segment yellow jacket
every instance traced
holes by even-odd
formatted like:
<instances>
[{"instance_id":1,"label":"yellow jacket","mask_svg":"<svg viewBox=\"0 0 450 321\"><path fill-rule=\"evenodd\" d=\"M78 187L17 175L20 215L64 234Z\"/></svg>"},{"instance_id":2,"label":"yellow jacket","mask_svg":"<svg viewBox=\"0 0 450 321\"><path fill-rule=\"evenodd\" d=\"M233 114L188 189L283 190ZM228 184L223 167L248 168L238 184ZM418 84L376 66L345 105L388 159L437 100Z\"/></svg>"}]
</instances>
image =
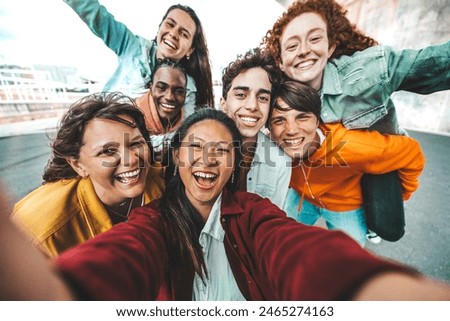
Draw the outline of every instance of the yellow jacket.
<instances>
[{"instance_id":1,"label":"yellow jacket","mask_svg":"<svg viewBox=\"0 0 450 321\"><path fill-rule=\"evenodd\" d=\"M98 197L89 178L73 178L44 184L20 200L15 206L11 218L14 223L44 252L51 257L56 256L65 250L92 238L96 235L108 230L113 226L107 211L103 204ZM144 204L161 197L164 185L161 167L151 167L148 174L144 194Z\"/></svg>"}]
</instances>

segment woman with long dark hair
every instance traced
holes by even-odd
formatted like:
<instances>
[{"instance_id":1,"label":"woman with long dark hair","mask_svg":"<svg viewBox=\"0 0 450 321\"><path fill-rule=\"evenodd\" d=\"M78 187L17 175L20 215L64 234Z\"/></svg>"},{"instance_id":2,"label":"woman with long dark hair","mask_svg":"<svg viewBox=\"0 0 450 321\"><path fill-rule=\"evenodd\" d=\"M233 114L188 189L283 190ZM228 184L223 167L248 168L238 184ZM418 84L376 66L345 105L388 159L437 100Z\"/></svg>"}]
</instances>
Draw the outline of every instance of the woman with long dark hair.
<instances>
[{"instance_id":1,"label":"woman with long dark hair","mask_svg":"<svg viewBox=\"0 0 450 321\"><path fill-rule=\"evenodd\" d=\"M118 56L118 66L113 75L104 86L103 91L120 91L134 98L146 93L157 60L166 58L180 63L189 75L188 79L185 109L188 115L197 107L209 106L214 104L212 81L212 75L208 50L206 40L201 22L194 10L188 6L178 4L170 6L161 20L156 38L152 40L136 35L122 23L118 21L96 0L64 0L74 10L96 36L102 39L105 44Z\"/></svg>"}]
</instances>

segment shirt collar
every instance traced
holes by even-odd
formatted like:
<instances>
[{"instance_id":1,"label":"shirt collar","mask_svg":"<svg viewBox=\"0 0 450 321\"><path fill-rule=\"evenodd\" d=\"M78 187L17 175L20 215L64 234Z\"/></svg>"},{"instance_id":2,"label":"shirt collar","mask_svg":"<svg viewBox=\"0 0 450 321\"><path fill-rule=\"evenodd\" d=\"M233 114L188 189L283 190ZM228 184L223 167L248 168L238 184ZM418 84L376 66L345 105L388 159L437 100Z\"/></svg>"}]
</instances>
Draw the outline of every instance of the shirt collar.
<instances>
[{"instance_id":1,"label":"shirt collar","mask_svg":"<svg viewBox=\"0 0 450 321\"><path fill-rule=\"evenodd\" d=\"M223 241L224 237L224 231L220 223L220 212L222 201L222 192L217 198L212 208L206 223L201 232L201 234L206 234L214 238L219 241Z\"/></svg>"}]
</instances>

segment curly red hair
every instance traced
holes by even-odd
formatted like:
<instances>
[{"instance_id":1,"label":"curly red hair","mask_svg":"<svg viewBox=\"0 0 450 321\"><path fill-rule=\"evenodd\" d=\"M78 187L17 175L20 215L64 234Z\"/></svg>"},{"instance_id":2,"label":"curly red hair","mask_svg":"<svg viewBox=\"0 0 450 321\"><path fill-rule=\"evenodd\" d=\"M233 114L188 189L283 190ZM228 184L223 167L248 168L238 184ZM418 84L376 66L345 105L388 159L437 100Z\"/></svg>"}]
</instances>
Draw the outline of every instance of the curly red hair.
<instances>
[{"instance_id":1,"label":"curly red hair","mask_svg":"<svg viewBox=\"0 0 450 321\"><path fill-rule=\"evenodd\" d=\"M317 13L323 18L327 25L327 33L330 45L336 45L336 48L330 59L339 57L343 55L350 55L357 51L363 50L378 44L376 40L363 34L355 25L350 22L346 16L347 11L334 0L297 0L290 5L280 18L276 21L271 30L268 31L263 39L261 46L272 54L279 64L281 61L281 50L279 41L284 30L288 23L301 14L309 12Z\"/></svg>"}]
</instances>

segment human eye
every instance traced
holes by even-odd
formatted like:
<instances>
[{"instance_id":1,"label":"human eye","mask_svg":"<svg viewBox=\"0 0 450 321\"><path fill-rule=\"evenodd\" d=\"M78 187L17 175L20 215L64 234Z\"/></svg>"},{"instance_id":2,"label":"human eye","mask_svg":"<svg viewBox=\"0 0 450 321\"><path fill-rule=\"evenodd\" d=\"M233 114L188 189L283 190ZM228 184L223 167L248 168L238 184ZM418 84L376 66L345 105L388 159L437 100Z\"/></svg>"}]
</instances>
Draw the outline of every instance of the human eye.
<instances>
[{"instance_id":1,"label":"human eye","mask_svg":"<svg viewBox=\"0 0 450 321\"><path fill-rule=\"evenodd\" d=\"M118 152L117 148L110 146L104 146L97 154L97 156L102 157L107 157L112 156Z\"/></svg>"},{"instance_id":2,"label":"human eye","mask_svg":"<svg viewBox=\"0 0 450 321\"><path fill-rule=\"evenodd\" d=\"M247 95L246 94L243 90L238 90L234 92L235 97L242 99L246 98Z\"/></svg>"},{"instance_id":3,"label":"human eye","mask_svg":"<svg viewBox=\"0 0 450 321\"><path fill-rule=\"evenodd\" d=\"M178 88L175 90L175 94L177 95L181 95L184 96L186 94L186 90L183 88Z\"/></svg>"},{"instance_id":4,"label":"human eye","mask_svg":"<svg viewBox=\"0 0 450 321\"><path fill-rule=\"evenodd\" d=\"M298 42L290 42L292 43L288 43L285 48L286 51L292 51L296 50L296 49L298 46Z\"/></svg>"},{"instance_id":5,"label":"human eye","mask_svg":"<svg viewBox=\"0 0 450 321\"><path fill-rule=\"evenodd\" d=\"M276 126L280 126L284 123L284 119L282 118L275 118L271 120L271 124Z\"/></svg>"},{"instance_id":6,"label":"human eye","mask_svg":"<svg viewBox=\"0 0 450 321\"><path fill-rule=\"evenodd\" d=\"M138 140L137 140L133 142L131 142L130 147L133 148L139 148L145 145L146 143L146 142L143 138Z\"/></svg>"},{"instance_id":7,"label":"human eye","mask_svg":"<svg viewBox=\"0 0 450 321\"><path fill-rule=\"evenodd\" d=\"M270 100L270 96L268 95L260 95L258 98L261 102L266 103L268 103Z\"/></svg>"},{"instance_id":8,"label":"human eye","mask_svg":"<svg viewBox=\"0 0 450 321\"><path fill-rule=\"evenodd\" d=\"M320 42L323 38L323 36L318 34L314 35L312 35L309 39L310 42L312 43L316 43Z\"/></svg>"}]
</instances>

